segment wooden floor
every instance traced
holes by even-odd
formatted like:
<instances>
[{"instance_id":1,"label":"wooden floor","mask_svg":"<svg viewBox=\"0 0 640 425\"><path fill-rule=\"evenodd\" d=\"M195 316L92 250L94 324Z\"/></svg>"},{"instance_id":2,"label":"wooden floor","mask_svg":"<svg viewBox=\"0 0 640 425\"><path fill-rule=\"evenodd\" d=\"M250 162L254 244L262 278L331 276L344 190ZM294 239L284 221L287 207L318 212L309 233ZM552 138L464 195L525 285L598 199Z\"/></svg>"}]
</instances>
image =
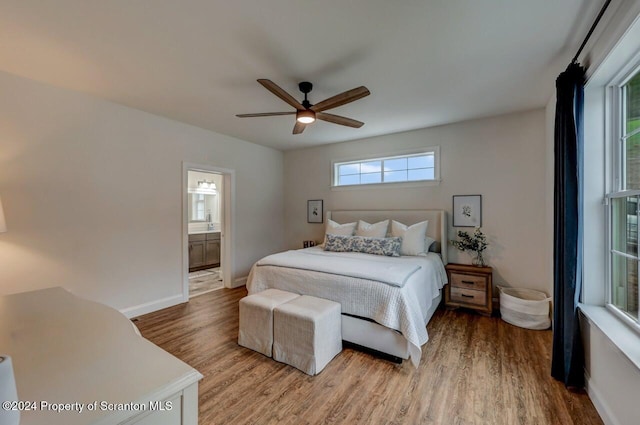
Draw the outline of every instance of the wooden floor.
<instances>
[{"instance_id":1,"label":"wooden floor","mask_svg":"<svg viewBox=\"0 0 640 425\"><path fill-rule=\"evenodd\" d=\"M192 299L189 303L139 317L136 323L144 336L200 371L204 376L199 387L199 424L512 424L603 424L586 394L569 392L549 375L551 332L525 330L509 325L497 318L489 318L465 312L438 310L428 326L430 341L424 346L421 364L417 370L407 361L398 365L346 348L318 376L310 377L295 369L237 345L238 319L238 300L247 294L244 288L218 290Z\"/></svg>"}]
</instances>

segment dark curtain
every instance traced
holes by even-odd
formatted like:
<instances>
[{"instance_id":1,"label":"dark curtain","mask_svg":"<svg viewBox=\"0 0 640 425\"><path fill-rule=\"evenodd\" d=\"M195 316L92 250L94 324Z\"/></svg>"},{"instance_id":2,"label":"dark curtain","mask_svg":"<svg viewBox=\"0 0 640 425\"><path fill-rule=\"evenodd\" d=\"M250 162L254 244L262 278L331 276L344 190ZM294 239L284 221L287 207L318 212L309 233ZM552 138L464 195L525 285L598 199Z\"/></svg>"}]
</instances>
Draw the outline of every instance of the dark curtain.
<instances>
[{"instance_id":1,"label":"dark curtain","mask_svg":"<svg viewBox=\"0 0 640 425\"><path fill-rule=\"evenodd\" d=\"M585 78L585 70L580 65L573 63L556 79L557 98L556 103L555 130L554 232L554 315L552 369L552 376L570 387L582 387L584 383L584 355L578 320L578 306L582 283L582 250L583 228L582 198L583 154L583 90Z\"/></svg>"}]
</instances>

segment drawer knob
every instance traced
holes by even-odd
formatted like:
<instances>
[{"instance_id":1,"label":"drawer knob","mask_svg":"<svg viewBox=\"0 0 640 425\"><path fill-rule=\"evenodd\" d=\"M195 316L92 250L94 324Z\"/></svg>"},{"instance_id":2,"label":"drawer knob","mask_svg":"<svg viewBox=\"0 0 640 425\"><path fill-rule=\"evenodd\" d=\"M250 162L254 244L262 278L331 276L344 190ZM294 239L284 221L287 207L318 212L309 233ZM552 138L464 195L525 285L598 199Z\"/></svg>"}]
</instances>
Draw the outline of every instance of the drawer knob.
<instances>
[{"instance_id":1,"label":"drawer knob","mask_svg":"<svg viewBox=\"0 0 640 425\"><path fill-rule=\"evenodd\" d=\"M475 298L471 295L461 294L462 297L469 298Z\"/></svg>"},{"instance_id":2,"label":"drawer knob","mask_svg":"<svg viewBox=\"0 0 640 425\"><path fill-rule=\"evenodd\" d=\"M462 280L461 282L465 284L469 284L472 285L475 283L472 281L468 281Z\"/></svg>"}]
</instances>

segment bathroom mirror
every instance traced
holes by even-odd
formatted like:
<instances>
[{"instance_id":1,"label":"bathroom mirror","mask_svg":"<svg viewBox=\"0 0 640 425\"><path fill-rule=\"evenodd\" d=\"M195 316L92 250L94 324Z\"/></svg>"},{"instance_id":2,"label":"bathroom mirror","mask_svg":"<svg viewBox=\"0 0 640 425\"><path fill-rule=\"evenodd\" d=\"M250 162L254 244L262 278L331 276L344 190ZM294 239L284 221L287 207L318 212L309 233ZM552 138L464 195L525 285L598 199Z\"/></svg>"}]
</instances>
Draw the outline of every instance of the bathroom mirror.
<instances>
[{"instance_id":1,"label":"bathroom mirror","mask_svg":"<svg viewBox=\"0 0 640 425\"><path fill-rule=\"evenodd\" d=\"M190 223L199 222L209 222L218 221L216 216L217 214L217 210L216 195L210 194L188 193L188 215Z\"/></svg>"}]
</instances>

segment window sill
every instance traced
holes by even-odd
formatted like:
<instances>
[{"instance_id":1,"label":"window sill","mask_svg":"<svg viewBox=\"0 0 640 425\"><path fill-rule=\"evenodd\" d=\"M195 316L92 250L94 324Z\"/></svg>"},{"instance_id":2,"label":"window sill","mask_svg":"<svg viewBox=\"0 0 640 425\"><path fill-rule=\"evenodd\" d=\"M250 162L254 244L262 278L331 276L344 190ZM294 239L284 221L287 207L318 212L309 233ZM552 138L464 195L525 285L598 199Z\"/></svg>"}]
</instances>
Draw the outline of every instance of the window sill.
<instances>
[{"instance_id":1,"label":"window sill","mask_svg":"<svg viewBox=\"0 0 640 425\"><path fill-rule=\"evenodd\" d=\"M435 179L437 180L433 180L410 182L384 183L363 184L355 185L351 185L331 186L331 191L352 190L367 189L404 188L417 187L430 186L434 186L439 185L441 181L440 179Z\"/></svg>"},{"instance_id":2,"label":"window sill","mask_svg":"<svg viewBox=\"0 0 640 425\"><path fill-rule=\"evenodd\" d=\"M624 355L632 363L640 370L640 338L636 332L630 328L603 306L579 304L580 309L588 320L592 324L599 328Z\"/></svg>"}]
</instances>

